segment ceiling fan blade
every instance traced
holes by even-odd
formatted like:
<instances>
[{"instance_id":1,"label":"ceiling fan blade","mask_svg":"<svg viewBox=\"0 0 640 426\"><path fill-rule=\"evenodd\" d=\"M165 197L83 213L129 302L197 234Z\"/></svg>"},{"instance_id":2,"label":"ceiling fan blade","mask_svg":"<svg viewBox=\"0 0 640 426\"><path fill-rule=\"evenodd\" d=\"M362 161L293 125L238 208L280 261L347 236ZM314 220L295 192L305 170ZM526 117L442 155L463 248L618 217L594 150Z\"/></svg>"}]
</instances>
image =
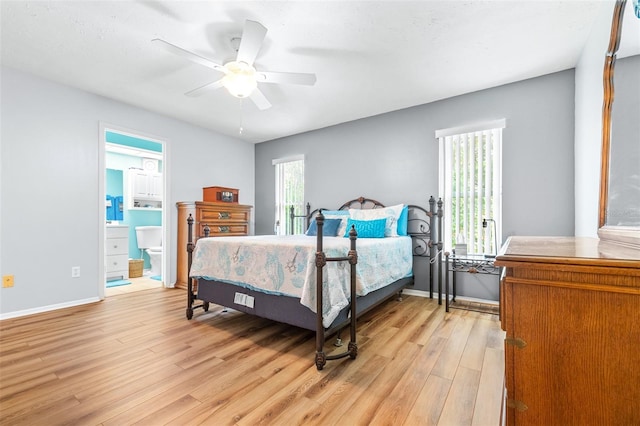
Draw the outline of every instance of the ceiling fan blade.
<instances>
[{"instance_id":1,"label":"ceiling fan blade","mask_svg":"<svg viewBox=\"0 0 640 426\"><path fill-rule=\"evenodd\" d=\"M252 65L261 47L266 34L267 30L263 25L256 21L246 20L245 23L236 60Z\"/></svg>"},{"instance_id":2,"label":"ceiling fan blade","mask_svg":"<svg viewBox=\"0 0 640 426\"><path fill-rule=\"evenodd\" d=\"M258 82L284 84L291 84L306 85L313 86L316 82L316 75L309 73L299 73L277 72L257 72Z\"/></svg>"},{"instance_id":3,"label":"ceiling fan blade","mask_svg":"<svg viewBox=\"0 0 640 426\"><path fill-rule=\"evenodd\" d=\"M212 91L218 89L223 86L223 80L221 79L216 81L209 83L185 93L186 96L194 97L199 96L209 91Z\"/></svg>"},{"instance_id":4,"label":"ceiling fan blade","mask_svg":"<svg viewBox=\"0 0 640 426\"><path fill-rule=\"evenodd\" d=\"M271 104L260 90L256 88L253 91L249 97L260 110L265 110L271 107L272 106Z\"/></svg>"},{"instance_id":5,"label":"ceiling fan blade","mask_svg":"<svg viewBox=\"0 0 640 426\"><path fill-rule=\"evenodd\" d=\"M209 68L225 73L226 73L226 69L222 66L208 59L194 53L186 50L173 44L161 39L156 38L157 39L150 40L155 43L171 53L178 55Z\"/></svg>"}]
</instances>

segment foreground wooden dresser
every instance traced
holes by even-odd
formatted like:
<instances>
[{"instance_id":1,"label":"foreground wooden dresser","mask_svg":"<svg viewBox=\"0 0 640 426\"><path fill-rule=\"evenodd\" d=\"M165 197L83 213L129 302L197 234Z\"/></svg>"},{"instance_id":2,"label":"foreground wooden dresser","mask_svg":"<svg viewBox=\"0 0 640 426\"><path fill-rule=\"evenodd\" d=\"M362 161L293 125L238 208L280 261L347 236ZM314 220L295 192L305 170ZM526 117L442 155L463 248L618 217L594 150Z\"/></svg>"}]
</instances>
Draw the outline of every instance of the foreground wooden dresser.
<instances>
[{"instance_id":1,"label":"foreground wooden dresser","mask_svg":"<svg viewBox=\"0 0 640 426\"><path fill-rule=\"evenodd\" d=\"M194 202L180 202L176 203L178 210L177 225L178 229L177 242L177 279L174 287L187 288L188 273L187 254L188 230L187 219L190 213L194 219L194 233L192 237L194 242L199 238L204 236L204 226L210 226L210 236L243 236L249 234L250 218L252 206L233 203L196 201Z\"/></svg>"},{"instance_id":2,"label":"foreground wooden dresser","mask_svg":"<svg viewBox=\"0 0 640 426\"><path fill-rule=\"evenodd\" d=\"M501 283L501 324L506 333L505 350L506 424L511 425L584 425L589 424L640 425L640 251L600 242L590 238L536 237L511 237L494 264L505 267Z\"/></svg>"}]
</instances>

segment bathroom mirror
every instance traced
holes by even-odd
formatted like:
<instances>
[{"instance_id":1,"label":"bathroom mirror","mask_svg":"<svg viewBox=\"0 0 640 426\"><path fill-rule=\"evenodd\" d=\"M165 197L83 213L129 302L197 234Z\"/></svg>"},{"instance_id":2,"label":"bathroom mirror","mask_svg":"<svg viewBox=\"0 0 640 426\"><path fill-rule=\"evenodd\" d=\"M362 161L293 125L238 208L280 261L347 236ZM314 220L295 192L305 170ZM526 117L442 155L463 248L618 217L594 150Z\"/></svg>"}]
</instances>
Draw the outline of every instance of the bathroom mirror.
<instances>
[{"instance_id":1,"label":"bathroom mirror","mask_svg":"<svg viewBox=\"0 0 640 426\"><path fill-rule=\"evenodd\" d=\"M617 0L614 7L609 44L605 59L603 81L604 85L601 172L601 180L599 206L599 239L627 245L640 247L640 119L640 30L640 19L636 15L634 1Z\"/></svg>"}]
</instances>

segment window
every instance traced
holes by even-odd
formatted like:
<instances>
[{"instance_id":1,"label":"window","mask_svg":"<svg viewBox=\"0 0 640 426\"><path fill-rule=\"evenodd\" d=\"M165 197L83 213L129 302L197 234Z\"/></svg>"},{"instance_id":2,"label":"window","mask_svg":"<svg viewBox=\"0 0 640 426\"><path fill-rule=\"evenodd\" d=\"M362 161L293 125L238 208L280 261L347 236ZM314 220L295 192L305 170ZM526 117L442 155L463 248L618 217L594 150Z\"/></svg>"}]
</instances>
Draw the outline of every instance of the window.
<instances>
[{"instance_id":1,"label":"window","mask_svg":"<svg viewBox=\"0 0 640 426\"><path fill-rule=\"evenodd\" d=\"M275 225L274 230L276 235L286 235L290 233L291 227L289 212L292 205L297 215L304 214L304 157L298 156L282 159L274 160L276 181L275 186L275 206L276 210L275 215ZM294 234L299 234L304 233L305 220L294 220Z\"/></svg>"},{"instance_id":2,"label":"window","mask_svg":"<svg viewBox=\"0 0 640 426\"><path fill-rule=\"evenodd\" d=\"M457 242L467 244L467 253L488 254L496 254L501 240L501 176L502 130L505 126L505 119L483 124L436 131L436 136L439 141L440 163L439 172L440 191L444 204L444 218L443 235L444 250L451 251Z\"/></svg>"}]
</instances>

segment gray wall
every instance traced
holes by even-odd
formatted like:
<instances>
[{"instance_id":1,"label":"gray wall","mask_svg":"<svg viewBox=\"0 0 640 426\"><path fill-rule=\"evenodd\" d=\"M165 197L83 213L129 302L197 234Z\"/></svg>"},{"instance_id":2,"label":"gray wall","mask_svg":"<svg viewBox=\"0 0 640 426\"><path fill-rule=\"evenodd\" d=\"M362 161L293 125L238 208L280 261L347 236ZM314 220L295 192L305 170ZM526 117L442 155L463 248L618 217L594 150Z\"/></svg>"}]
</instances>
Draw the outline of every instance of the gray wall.
<instances>
[{"instance_id":1,"label":"gray wall","mask_svg":"<svg viewBox=\"0 0 640 426\"><path fill-rule=\"evenodd\" d=\"M426 205L430 195L438 196L438 144L434 136L435 130L503 118L508 122L503 134L503 236L518 235L574 235L574 70L569 70L541 77L343 124L307 133L258 144L255 151L256 201L255 208L256 234L272 234L274 218L274 168L271 160L297 154L305 154L305 198L315 207L336 208L343 202L358 196L374 198L386 204L405 203ZM472 294L463 288L463 294L475 297L497 298L497 293Z\"/></svg>"},{"instance_id":2,"label":"gray wall","mask_svg":"<svg viewBox=\"0 0 640 426\"><path fill-rule=\"evenodd\" d=\"M167 259L169 274L164 281L172 285L176 277L176 201L201 200L203 187L217 185L240 188L240 203L254 204L254 145L128 105L3 67L1 84L0 185L0 266L3 275L15 275L15 287L0 289L0 318L99 299L99 287L104 285L104 277L98 276L99 265L103 262L98 253L104 242L98 237L102 226L98 213L104 210L104 203L99 200L99 180L104 171L99 165L100 121L167 139L167 160L164 166L170 177L167 186L169 197L164 200L167 207L170 242ZM81 277L72 279L69 272L72 266L81 266ZM218 161L222 153L226 161Z\"/></svg>"}]
</instances>

